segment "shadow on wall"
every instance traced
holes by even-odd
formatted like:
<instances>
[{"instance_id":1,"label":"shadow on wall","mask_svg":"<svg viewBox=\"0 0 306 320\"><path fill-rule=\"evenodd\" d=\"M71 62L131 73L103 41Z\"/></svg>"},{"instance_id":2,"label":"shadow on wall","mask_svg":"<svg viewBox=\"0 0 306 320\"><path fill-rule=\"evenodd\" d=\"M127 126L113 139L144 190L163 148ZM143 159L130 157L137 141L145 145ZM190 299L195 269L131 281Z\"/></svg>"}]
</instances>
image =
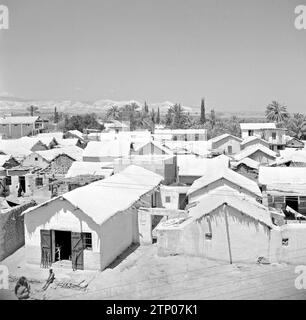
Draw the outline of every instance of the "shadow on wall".
<instances>
[{"instance_id":1,"label":"shadow on wall","mask_svg":"<svg viewBox=\"0 0 306 320\"><path fill-rule=\"evenodd\" d=\"M13 208L9 211L5 213L0 213L0 261L1 261L13 253L18 249L23 246L25 242L24 235L24 217L21 213L28 208L32 207L36 204L34 201L26 204L17 206Z\"/></svg>"},{"instance_id":2,"label":"shadow on wall","mask_svg":"<svg viewBox=\"0 0 306 320\"><path fill-rule=\"evenodd\" d=\"M137 250L137 248L141 245L137 243L132 243L128 248L113 261L107 268L112 269L113 269L119 265L121 263L130 255Z\"/></svg>"}]
</instances>

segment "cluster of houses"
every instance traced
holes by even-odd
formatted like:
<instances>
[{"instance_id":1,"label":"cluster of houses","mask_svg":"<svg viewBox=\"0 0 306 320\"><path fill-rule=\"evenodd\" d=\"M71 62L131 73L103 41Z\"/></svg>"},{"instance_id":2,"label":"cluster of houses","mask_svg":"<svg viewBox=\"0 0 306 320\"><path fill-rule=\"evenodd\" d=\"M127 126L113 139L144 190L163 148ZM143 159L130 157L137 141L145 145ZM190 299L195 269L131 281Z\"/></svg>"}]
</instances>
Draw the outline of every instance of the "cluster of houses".
<instances>
[{"instance_id":1,"label":"cluster of houses","mask_svg":"<svg viewBox=\"0 0 306 320\"><path fill-rule=\"evenodd\" d=\"M306 263L306 151L304 143L287 135L286 130L277 128L274 123L241 123L241 137L226 134L207 140L206 129L169 130L160 128L152 133L148 131L129 131L124 124L115 121L112 125L107 123L103 132L79 132L75 130L65 133L51 132L0 140L0 193L6 207L10 205L28 205L18 213L18 228L22 228L23 239L18 240L19 246L25 245L27 262L47 267L52 265L77 269L103 270L133 243L144 245L155 243L160 256L177 254L192 255L230 262L257 262L263 260L271 262ZM10 227L10 238L17 232L17 222ZM4 242L0 240L0 252Z\"/></svg>"}]
</instances>

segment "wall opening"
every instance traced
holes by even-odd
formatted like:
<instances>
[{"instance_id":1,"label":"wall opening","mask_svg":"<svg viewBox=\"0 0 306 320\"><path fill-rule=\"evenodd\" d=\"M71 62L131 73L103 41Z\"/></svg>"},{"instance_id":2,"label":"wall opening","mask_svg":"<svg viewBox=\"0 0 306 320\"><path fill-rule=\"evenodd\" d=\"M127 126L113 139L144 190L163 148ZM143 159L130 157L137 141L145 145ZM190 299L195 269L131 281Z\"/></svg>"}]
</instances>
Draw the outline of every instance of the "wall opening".
<instances>
[{"instance_id":1,"label":"wall opening","mask_svg":"<svg viewBox=\"0 0 306 320\"><path fill-rule=\"evenodd\" d=\"M54 249L55 254L54 258L54 262L64 260L71 260L71 256L72 252L71 247L71 232L69 231L61 231L55 230L54 233L55 240L54 243L55 248Z\"/></svg>"}]
</instances>

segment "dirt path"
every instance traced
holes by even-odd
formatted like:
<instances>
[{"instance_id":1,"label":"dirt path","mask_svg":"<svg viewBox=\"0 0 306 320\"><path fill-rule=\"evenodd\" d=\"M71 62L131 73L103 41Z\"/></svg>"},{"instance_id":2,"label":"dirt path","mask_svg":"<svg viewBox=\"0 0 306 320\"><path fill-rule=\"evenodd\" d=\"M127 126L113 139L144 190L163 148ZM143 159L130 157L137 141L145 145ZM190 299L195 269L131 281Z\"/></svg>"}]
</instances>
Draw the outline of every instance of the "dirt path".
<instances>
[{"instance_id":1,"label":"dirt path","mask_svg":"<svg viewBox=\"0 0 306 320\"><path fill-rule=\"evenodd\" d=\"M70 270L55 270L56 278L68 280L75 283L84 279L89 283L86 291L64 288L54 285L44 293L43 299L151 299L155 300L168 299L302 299L306 299L306 290L296 290L294 282L297 276L294 271L296 267L284 264L260 265L236 264L230 265L196 257L173 256L169 257L157 257L156 252L156 246L139 247L124 259L117 259L121 262L102 272L86 272L82 271L74 272ZM15 263L12 273L23 274L45 280L46 270L31 266L22 265L22 254L17 264L17 258L11 258L11 262Z\"/></svg>"}]
</instances>

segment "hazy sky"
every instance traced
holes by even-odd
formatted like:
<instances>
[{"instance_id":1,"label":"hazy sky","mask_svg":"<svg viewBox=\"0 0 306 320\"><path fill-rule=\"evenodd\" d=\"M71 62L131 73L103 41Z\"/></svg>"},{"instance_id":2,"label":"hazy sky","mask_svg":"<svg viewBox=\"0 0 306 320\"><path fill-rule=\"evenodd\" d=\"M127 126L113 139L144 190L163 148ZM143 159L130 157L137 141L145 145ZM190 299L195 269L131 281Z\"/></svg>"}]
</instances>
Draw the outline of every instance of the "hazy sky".
<instances>
[{"instance_id":1,"label":"hazy sky","mask_svg":"<svg viewBox=\"0 0 306 320\"><path fill-rule=\"evenodd\" d=\"M306 4L304 0L119 0L0 0L0 4L8 5L10 12L10 30L0 30L0 92L8 92L17 97L33 99L66 99L90 101L100 99L128 100L135 99L140 101L157 102L167 100L193 106L200 104L201 97L205 95L208 106L221 110L253 110L264 109L269 102L275 99L288 105L289 111L303 111L306 106L306 30L296 30L294 26L295 15L294 8L300 4Z\"/></svg>"}]
</instances>

